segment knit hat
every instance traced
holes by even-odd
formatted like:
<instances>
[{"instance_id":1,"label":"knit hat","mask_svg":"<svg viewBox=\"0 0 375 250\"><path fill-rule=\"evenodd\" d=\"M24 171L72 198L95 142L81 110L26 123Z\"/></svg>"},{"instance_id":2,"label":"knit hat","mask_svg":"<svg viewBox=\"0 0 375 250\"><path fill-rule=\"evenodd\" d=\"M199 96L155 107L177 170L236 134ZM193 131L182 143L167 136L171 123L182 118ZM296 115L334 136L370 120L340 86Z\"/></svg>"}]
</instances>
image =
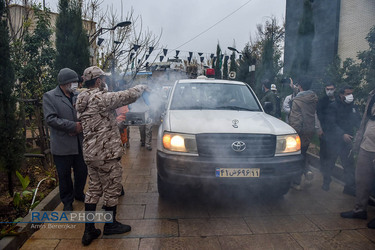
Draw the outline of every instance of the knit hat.
<instances>
[{"instance_id":1,"label":"knit hat","mask_svg":"<svg viewBox=\"0 0 375 250\"><path fill-rule=\"evenodd\" d=\"M68 68L64 68L60 70L57 77L59 84L59 85L63 85L74 82L78 82L78 74L73 70Z\"/></svg>"},{"instance_id":2,"label":"knit hat","mask_svg":"<svg viewBox=\"0 0 375 250\"><path fill-rule=\"evenodd\" d=\"M93 66L89 67L84 70L83 77L84 81L88 81L99 77L105 75L109 75L102 70L98 67L96 66Z\"/></svg>"}]
</instances>

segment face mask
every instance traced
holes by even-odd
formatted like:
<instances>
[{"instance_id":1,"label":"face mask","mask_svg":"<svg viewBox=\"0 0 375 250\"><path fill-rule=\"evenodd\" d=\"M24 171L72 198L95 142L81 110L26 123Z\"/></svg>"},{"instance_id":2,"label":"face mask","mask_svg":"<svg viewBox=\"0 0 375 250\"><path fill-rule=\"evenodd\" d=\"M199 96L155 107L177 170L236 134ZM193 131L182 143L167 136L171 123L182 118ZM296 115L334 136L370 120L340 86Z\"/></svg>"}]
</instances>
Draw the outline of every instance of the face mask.
<instances>
[{"instance_id":1,"label":"face mask","mask_svg":"<svg viewBox=\"0 0 375 250\"><path fill-rule=\"evenodd\" d=\"M329 98L330 97L334 96L334 92L336 91L332 90L326 90L326 94Z\"/></svg>"},{"instance_id":2,"label":"face mask","mask_svg":"<svg viewBox=\"0 0 375 250\"><path fill-rule=\"evenodd\" d=\"M349 104L353 102L354 98L352 94L345 96L345 101L344 99L345 103Z\"/></svg>"},{"instance_id":3,"label":"face mask","mask_svg":"<svg viewBox=\"0 0 375 250\"><path fill-rule=\"evenodd\" d=\"M73 82L72 84L71 82L71 87L69 88L73 91L75 91L78 87L78 83L77 82Z\"/></svg>"}]
</instances>

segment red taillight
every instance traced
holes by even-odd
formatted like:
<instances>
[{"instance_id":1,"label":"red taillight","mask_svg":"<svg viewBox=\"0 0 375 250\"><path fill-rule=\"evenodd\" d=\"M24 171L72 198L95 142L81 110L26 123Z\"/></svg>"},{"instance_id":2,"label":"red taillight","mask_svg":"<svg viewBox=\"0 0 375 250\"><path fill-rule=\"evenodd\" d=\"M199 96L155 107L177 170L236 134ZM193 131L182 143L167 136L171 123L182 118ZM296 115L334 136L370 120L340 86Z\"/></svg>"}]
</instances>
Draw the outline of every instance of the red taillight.
<instances>
[{"instance_id":1,"label":"red taillight","mask_svg":"<svg viewBox=\"0 0 375 250\"><path fill-rule=\"evenodd\" d=\"M206 71L206 76L214 76L215 74L215 69L211 68L207 68Z\"/></svg>"}]
</instances>

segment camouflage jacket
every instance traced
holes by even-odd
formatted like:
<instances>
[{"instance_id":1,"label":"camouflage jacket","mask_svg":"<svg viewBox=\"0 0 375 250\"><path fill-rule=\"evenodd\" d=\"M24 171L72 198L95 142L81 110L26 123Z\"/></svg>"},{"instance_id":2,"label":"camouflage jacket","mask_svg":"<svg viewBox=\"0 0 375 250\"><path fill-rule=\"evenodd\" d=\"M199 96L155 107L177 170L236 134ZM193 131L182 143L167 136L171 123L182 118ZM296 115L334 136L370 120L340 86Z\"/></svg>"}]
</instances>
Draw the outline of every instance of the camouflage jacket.
<instances>
[{"instance_id":1,"label":"camouflage jacket","mask_svg":"<svg viewBox=\"0 0 375 250\"><path fill-rule=\"evenodd\" d=\"M146 87L142 85L138 85L125 91L113 92L108 92L102 91L97 88L84 91L78 95L76 104L77 116L81 122L83 127L83 153L85 161L91 161L115 159L122 156L124 152L122 146L121 139L116 120L115 109L129 104L135 102L137 98L141 96Z\"/></svg>"}]
</instances>

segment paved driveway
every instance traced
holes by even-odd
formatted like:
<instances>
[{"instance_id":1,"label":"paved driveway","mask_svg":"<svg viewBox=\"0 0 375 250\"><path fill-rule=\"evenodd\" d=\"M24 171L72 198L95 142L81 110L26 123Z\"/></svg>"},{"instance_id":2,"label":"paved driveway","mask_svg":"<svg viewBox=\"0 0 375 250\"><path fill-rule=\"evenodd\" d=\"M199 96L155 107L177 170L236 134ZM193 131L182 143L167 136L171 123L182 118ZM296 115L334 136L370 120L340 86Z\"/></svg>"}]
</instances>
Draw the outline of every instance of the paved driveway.
<instances>
[{"instance_id":1,"label":"paved driveway","mask_svg":"<svg viewBox=\"0 0 375 250\"><path fill-rule=\"evenodd\" d=\"M119 221L132 225L132 231L125 235L102 236L88 247L82 247L81 240L84 228L84 224L75 224L74 228L60 229L46 227L38 231L23 245L22 249L165 249L278 249L375 249L375 230L371 230L366 227L367 221L344 219L340 218L339 212L351 209L354 203L354 198L342 193L343 186L337 182L333 183L329 192L322 191L320 187L322 182L320 172L314 171L315 177L311 186L304 186L302 191L292 190L280 200L269 200L265 198L245 194L238 190L231 191L225 190L206 190L200 193L189 193L186 198L179 201L165 201L159 199L156 181L156 129L154 133L154 148L151 152L140 146L138 129L133 127L131 131L131 145L122 160L124 168L123 181L126 194L120 200L118 216ZM84 210L84 204L80 202L74 202L74 210ZM375 218L375 207L369 207L369 218ZM61 203L55 210L62 210Z\"/></svg>"}]
</instances>

